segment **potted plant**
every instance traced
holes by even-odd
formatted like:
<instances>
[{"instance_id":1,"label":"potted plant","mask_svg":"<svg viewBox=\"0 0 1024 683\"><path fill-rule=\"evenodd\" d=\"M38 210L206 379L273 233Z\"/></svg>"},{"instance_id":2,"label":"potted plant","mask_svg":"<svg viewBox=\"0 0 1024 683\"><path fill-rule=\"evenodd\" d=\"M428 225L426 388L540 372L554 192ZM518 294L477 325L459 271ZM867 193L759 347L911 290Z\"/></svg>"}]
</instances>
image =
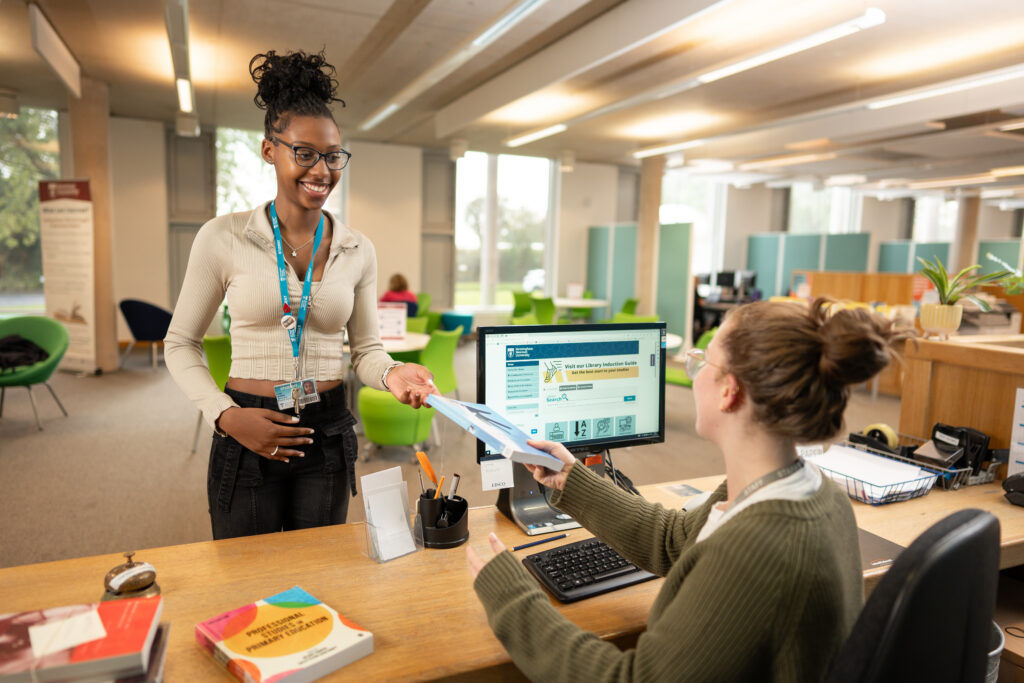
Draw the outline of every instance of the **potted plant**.
<instances>
[{"instance_id":1,"label":"potted plant","mask_svg":"<svg viewBox=\"0 0 1024 683\"><path fill-rule=\"evenodd\" d=\"M971 300L983 311L991 311L991 306L984 300L965 292L979 285L1004 279L1009 273L1003 270L986 274L974 274L981 264L975 264L964 268L951 277L937 255L934 262L918 257L923 268L918 272L933 284L938 295L939 303L922 304L920 312L920 325L927 334L944 338L959 328L962 318L962 306L957 303L962 297Z\"/></svg>"},{"instance_id":2,"label":"potted plant","mask_svg":"<svg viewBox=\"0 0 1024 683\"><path fill-rule=\"evenodd\" d=\"M1007 263L990 252L985 254L988 259L1001 265L1006 271L1006 276L996 284L1000 285L1008 295L1018 295L1024 293L1024 271L1014 268Z\"/></svg>"}]
</instances>

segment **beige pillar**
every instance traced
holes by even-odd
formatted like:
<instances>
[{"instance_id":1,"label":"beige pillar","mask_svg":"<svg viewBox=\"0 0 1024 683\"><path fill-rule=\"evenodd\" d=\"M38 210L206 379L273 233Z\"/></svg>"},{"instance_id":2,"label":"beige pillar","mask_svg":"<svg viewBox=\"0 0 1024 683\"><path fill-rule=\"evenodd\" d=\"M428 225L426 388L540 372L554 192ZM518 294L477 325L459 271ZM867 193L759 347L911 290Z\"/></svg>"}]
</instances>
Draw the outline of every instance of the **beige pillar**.
<instances>
[{"instance_id":1,"label":"beige pillar","mask_svg":"<svg viewBox=\"0 0 1024 683\"><path fill-rule=\"evenodd\" d=\"M954 273L977 262L978 238L978 228L980 208L980 197L976 194L968 195L959 197L956 230L951 248L949 270Z\"/></svg>"},{"instance_id":2,"label":"beige pillar","mask_svg":"<svg viewBox=\"0 0 1024 683\"><path fill-rule=\"evenodd\" d=\"M83 76L81 82L82 96L77 99L69 95L69 114L75 178L89 180L93 204L94 226L94 256L96 364L100 370L108 372L116 370L118 365L118 349L116 335L116 306L113 293L113 270L109 138L109 122L110 114L107 84Z\"/></svg>"},{"instance_id":3,"label":"beige pillar","mask_svg":"<svg viewBox=\"0 0 1024 683\"><path fill-rule=\"evenodd\" d=\"M652 315L656 313L657 245L663 174L665 166L665 156L644 158L641 165L640 192L638 207L638 227L635 290L638 303L637 313L643 315Z\"/></svg>"}]
</instances>

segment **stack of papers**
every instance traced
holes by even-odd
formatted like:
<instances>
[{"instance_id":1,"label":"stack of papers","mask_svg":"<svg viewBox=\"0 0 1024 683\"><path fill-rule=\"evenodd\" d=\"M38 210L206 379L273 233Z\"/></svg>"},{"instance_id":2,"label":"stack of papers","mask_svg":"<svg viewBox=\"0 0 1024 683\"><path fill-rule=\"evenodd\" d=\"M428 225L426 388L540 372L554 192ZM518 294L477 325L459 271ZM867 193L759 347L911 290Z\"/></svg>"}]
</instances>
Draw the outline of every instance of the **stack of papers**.
<instances>
[{"instance_id":1,"label":"stack of papers","mask_svg":"<svg viewBox=\"0 0 1024 683\"><path fill-rule=\"evenodd\" d=\"M923 495L931 489L937 476L934 472L878 455L871 454L849 446L833 445L821 455L807 456L806 460L814 464L848 492L852 498L873 505L900 501Z\"/></svg>"}]
</instances>

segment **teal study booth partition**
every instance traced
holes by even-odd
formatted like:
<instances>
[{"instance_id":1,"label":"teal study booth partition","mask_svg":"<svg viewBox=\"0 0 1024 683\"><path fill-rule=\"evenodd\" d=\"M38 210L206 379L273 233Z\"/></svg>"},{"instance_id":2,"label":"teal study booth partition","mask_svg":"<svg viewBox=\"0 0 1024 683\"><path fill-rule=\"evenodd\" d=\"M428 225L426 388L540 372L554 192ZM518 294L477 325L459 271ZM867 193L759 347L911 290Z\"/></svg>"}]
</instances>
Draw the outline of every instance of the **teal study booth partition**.
<instances>
[{"instance_id":1,"label":"teal study booth partition","mask_svg":"<svg viewBox=\"0 0 1024 683\"><path fill-rule=\"evenodd\" d=\"M867 272L870 238L868 233L835 234L808 234L765 233L752 235L748 238L747 269L757 272L757 286L762 292L763 298L787 294L790 288L793 271L806 270L860 272Z\"/></svg>"},{"instance_id":2,"label":"teal study booth partition","mask_svg":"<svg viewBox=\"0 0 1024 683\"><path fill-rule=\"evenodd\" d=\"M919 257L933 262L937 258L948 266L951 246L949 242L916 242L908 240L894 240L879 243L878 264L877 270L881 273L913 273L920 269Z\"/></svg>"},{"instance_id":3,"label":"teal study booth partition","mask_svg":"<svg viewBox=\"0 0 1024 683\"><path fill-rule=\"evenodd\" d=\"M638 227L634 224L617 224L606 226L591 226L588 231L586 288L594 292L595 298L608 300L610 304L606 317L621 309L625 301L636 296L636 279ZM665 323L668 331L686 338L691 318L689 299L691 264L691 223L658 225L657 274L655 297L655 311Z\"/></svg>"}]
</instances>

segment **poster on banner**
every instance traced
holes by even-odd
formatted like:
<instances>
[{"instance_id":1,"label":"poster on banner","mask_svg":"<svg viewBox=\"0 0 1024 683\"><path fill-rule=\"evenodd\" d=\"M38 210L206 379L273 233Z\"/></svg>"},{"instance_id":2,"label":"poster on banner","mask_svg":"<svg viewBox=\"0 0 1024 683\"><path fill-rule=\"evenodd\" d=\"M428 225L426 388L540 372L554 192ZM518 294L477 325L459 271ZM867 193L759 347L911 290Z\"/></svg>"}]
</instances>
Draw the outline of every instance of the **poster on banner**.
<instances>
[{"instance_id":1,"label":"poster on banner","mask_svg":"<svg viewBox=\"0 0 1024 683\"><path fill-rule=\"evenodd\" d=\"M97 370L94 271L94 222L89 180L47 180L39 182L39 200L40 232L46 315L63 323L69 333L70 343L59 367L66 370L93 372Z\"/></svg>"},{"instance_id":2,"label":"poster on banner","mask_svg":"<svg viewBox=\"0 0 1024 683\"><path fill-rule=\"evenodd\" d=\"M408 309L405 303L395 302L380 302L378 305L378 318L380 335L381 339L404 339L406 332L406 320Z\"/></svg>"}]
</instances>

